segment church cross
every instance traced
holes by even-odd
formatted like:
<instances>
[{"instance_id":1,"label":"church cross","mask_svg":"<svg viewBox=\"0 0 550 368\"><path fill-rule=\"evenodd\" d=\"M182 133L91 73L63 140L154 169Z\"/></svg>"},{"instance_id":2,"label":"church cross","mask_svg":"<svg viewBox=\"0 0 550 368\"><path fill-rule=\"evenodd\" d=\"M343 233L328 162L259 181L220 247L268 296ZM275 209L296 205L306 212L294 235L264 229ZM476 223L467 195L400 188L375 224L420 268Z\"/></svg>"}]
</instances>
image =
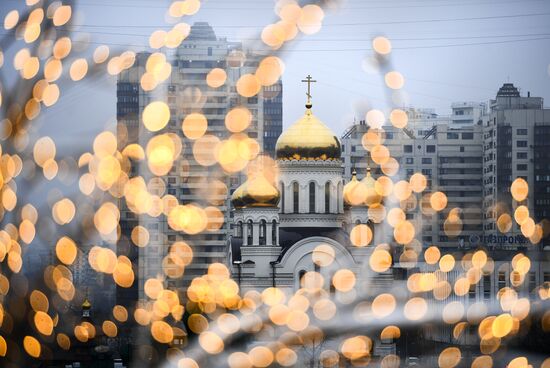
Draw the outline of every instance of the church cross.
<instances>
[{"instance_id":1,"label":"church cross","mask_svg":"<svg viewBox=\"0 0 550 368\"><path fill-rule=\"evenodd\" d=\"M318 81L312 79L311 75L309 75L305 78L307 79L302 80L301 82L307 83L307 94L306 92L307 98L307 106L311 107L311 83L314 83Z\"/></svg>"}]
</instances>

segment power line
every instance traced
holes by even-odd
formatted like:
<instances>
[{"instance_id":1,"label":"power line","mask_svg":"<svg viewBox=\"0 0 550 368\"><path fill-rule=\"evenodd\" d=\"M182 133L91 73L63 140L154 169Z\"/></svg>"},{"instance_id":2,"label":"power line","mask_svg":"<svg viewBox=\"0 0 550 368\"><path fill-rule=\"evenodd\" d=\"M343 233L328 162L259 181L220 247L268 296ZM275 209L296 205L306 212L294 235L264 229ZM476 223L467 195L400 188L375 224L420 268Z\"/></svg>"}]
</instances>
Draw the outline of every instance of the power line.
<instances>
[{"instance_id":1,"label":"power line","mask_svg":"<svg viewBox=\"0 0 550 368\"><path fill-rule=\"evenodd\" d=\"M463 36L431 37L407 37L403 38L397 37L388 37L391 42L396 41L414 41L445 40L468 39L498 38L517 37L548 36L550 33L527 33L529 34L487 35ZM314 42L371 42L373 39L345 38L305 38L301 41ZM75 30L60 30L62 31L74 33L97 34L120 36L125 36L150 37L150 34L144 34L112 32ZM239 38L238 41L252 41L259 40L259 38Z\"/></svg>"},{"instance_id":2,"label":"power line","mask_svg":"<svg viewBox=\"0 0 550 368\"><path fill-rule=\"evenodd\" d=\"M393 47L393 50L409 50L420 49L443 48L484 45L499 44L531 41L548 40L550 37L538 37L540 38L535 38L516 40L495 41L472 43L449 44L437 45L416 46L398 47ZM361 51L363 52L372 51L372 48L354 48L350 49L291 49L290 52L337 52ZM105 42L84 41L74 40L73 43L78 43L127 47L142 47L149 48L148 44L129 44ZM266 49L255 49L251 51L266 52L275 52L278 50Z\"/></svg>"},{"instance_id":3,"label":"power line","mask_svg":"<svg viewBox=\"0 0 550 368\"><path fill-rule=\"evenodd\" d=\"M384 21L386 22L367 22L345 23L341 23L323 24L323 27L355 26L364 25L380 25L403 24L429 23L436 22L446 22L469 21L480 20L503 19L545 16L550 15L550 11L543 13L533 13L509 15L501 15L477 17L447 18L428 19L420 20ZM109 28L159 28L166 27L166 24L154 26L155 25L108 25L86 24L72 24L73 27L87 27L96 28L100 27ZM262 28L266 25L215 25L214 28Z\"/></svg>"},{"instance_id":4,"label":"power line","mask_svg":"<svg viewBox=\"0 0 550 368\"><path fill-rule=\"evenodd\" d=\"M466 6L493 5L497 4L501 5L530 2L540 2L546 0L521 0L519 1L512 1L496 2L492 1L482 2L460 2L448 4L443 4L439 3L426 5L395 5L391 6L387 5L377 6L347 6L335 5L333 9L340 10L383 9L423 8L448 7L452 7L457 6L461 7ZM92 3L78 2L77 6L94 7L104 7L127 8L160 9L168 9L169 4L163 5L147 5L125 4L101 3L96 2ZM210 10L265 10L274 8L274 4L270 6L252 7L234 7L236 6L229 7L209 6L209 4L205 4L203 9ZM258 5L257 1L247 2L248 3ZM329 5L327 8L332 9ZM17 0L9 0L12 1L19 1Z\"/></svg>"}]
</instances>

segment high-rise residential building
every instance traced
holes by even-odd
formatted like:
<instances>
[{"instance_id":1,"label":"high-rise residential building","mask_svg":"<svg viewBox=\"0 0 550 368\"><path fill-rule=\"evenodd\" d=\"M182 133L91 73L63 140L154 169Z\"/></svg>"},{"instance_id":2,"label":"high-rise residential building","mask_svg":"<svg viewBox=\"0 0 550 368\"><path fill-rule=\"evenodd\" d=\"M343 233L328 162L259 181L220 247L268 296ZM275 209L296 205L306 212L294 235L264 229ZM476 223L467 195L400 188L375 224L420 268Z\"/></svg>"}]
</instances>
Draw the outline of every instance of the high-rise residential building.
<instances>
[{"instance_id":1,"label":"high-rise residential building","mask_svg":"<svg viewBox=\"0 0 550 368\"><path fill-rule=\"evenodd\" d=\"M423 193L427 194L437 191L441 191L447 194L448 202L447 209L439 213L428 213L421 208L421 201L408 203L405 208L407 219L415 224L419 240L425 245L436 244L441 247L474 246L479 242L483 234L482 219L482 130L480 125L455 125L448 116L439 116L431 110L423 110L407 109L409 120L406 128L402 129L389 125L383 127L384 145L389 149L391 156L399 162L399 172L393 177L394 181L407 180L415 173L421 173L426 177L428 186ZM348 179L354 168L361 176L366 170L367 165L373 166L368 152L362 144L363 135L369 130L369 125L362 121L347 130L342 139L345 171ZM452 208L458 208L461 222L461 230L459 234L449 230L449 226L446 222L448 213ZM373 168L376 176L381 174L380 169Z\"/></svg>"},{"instance_id":2,"label":"high-rise residential building","mask_svg":"<svg viewBox=\"0 0 550 368\"><path fill-rule=\"evenodd\" d=\"M383 126L385 140L387 144L395 143L396 146L401 142L407 140L418 140L422 145L424 141L431 141L435 138L433 128L438 125L451 123L449 117L436 114L434 109L425 109L407 108L405 111L408 117L408 123L406 128L402 129L397 129L390 125ZM362 145L362 140L363 136L371 127L362 119L347 129L342 136L344 168L344 172L345 178L350 179L352 170L355 169L359 172L364 172L369 164L369 159L366 151ZM396 147L394 147L393 157L402 157L404 152ZM406 165L409 170L414 168L414 160L404 160L403 164Z\"/></svg>"},{"instance_id":3,"label":"high-rise residential building","mask_svg":"<svg viewBox=\"0 0 550 368\"><path fill-rule=\"evenodd\" d=\"M530 215L537 224L550 216L550 155L549 151L550 119L550 109L545 109L541 97L532 97L528 91L527 96L521 96L520 91L512 83L505 83L499 90L495 99L490 101L490 111L483 118L484 143L483 174L485 219L484 223L486 243L501 248L513 248L528 244L530 240L525 238L516 222L512 220L512 227L505 237L498 229L497 222L502 215L507 214L513 218L514 212L519 205L527 206ZM511 185L516 178L524 178L528 184L528 197L519 203L513 199L510 191ZM546 238L542 242L549 242Z\"/></svg>"},{"instance_id":4,"label":"high-rise residential building","mask_svg":"<svg viewBox=\"0 0 550 368\"><path fill-rule=\"evenodd\" d=\"M520 205L526 205L536 224L547 222L550 214L550 132L549 109L544 109L542 98L521 95L513 85L505 84L499 91L495 99L490 101L490 111L485 111L485 104L459 102L452 104L452 116L441 117L425 109L423 114L411 109L407 110L409 121L406 128L398 129L390 125L383 126L384 143L401 167L392 180L408 180L413 173L422 173L428 180L428 187L423 193L443 191L448 199L446 209L436 214L425 214L416 202L400 204L406 211L406 218L415 224L417 236L424 249L431 244L437 245L441 254L450 254L457 260L470 258L475 251L484 250L491 261L491 272L486 272L464 292L450 294L443 302L430 294L425 298L434 316L444 315L444 308L452 302L470 313L488 306L499 305L498 294L508 287L527 299L538 287L549 280L547 248L548 238L542 238L542 248L533 247L514 221L514 210ZM461 343L465 348L464 359L472 359L469 346L479 347L478 329L465 329L457 338L452 326L435 319L424 324L421 337L432 344ZM349 128L343 138L343 157L347 178L353 167L362 174L371 159L362 144L363 136L369 129L368 123L363 121ZM518 177L524 177L529 187L527 200L519 202L514 201L510 192L511 183ZM404 279L416 273L432 273L439 269L438 264L429 264L423 260L425 255L419 254L415 267L403 269ZM458 234L449 234L445 225L449 212L456 208L462 224ZM510 260L524 255L530 260L530 269L524 276L514 271ZM456 267L445 274L446 281L454 286L464 275L464 268ZM496 224L499 216L505 213L511 214L512 228L507 232L501 232ZM403 266L397 262L393 269L398 269ZM373 176L381 175L379 171Z\"/></svg>"},{"instance_id":5,"label":"high-rise residential building","mask_svg":"<svg viewBox=\"0 0 550 368\"><path fill-rule=\"evenodd\" d=\"M484 103L460 102L452 104L452 116L438 116L430 110L407 110L409 121L405 129L398 129L390 125L384 127L384 144L400 164L399 178L407 179L417 171L428 177L429 189L443 191L448 197L447 209L460 208L462 230L459 236L449 238L444 229L446 212L439 213L437 217L422 216L417 225L424 243L433 242L442 247L458 245L467 247L482 244L492 247L511 249L528 244L530 240L523 234L513 215L518 206L525 205L536 224L543 223L546 236L550 204L550 150L550 109L545 109L541 97L521 96L519 91L513 84L505 83L499 90L495 99L490 101L490 110L486 112ZM363 136L370 128L364 121L349 128L343 137L345 174L349 178L353 167L362 172L367 167L369 157L361 142ZM524 178L529 186L527 199L520 202L513 200L510 190L512 183L516 178ZM504 218L501 228L506 228L505 222L511 222L511 230L504 233L498 230L497 220L504 214L508 214L512 218ZM550 240L546 237L542 239L543 247ZM411 218L418 216L410 213Z\"/></svg>"},{"instance_id":6,"label":"high-rise residential building","mask_svg":"<svg viewBox=\"0 0 550 368\"><path fill-rule=\"evenodd\" d=\"M276 84L264 88L264 126L263 124L264 132L263 142L264 146L264 152L275 158L275 146L278 138L281 134L282 130L282 117L283 111L282 107L283 89L282 81L280 79Z\"/></svg>"},{"instance_id":7,"label":"high-rise residential building","mask_svg":"<svg viewBox=\"0 0 550 368\"><path fill-rule=\"evenodd\" d=\"M224 223L221 228L209 230L197 235L190 235L172 229L168 224L164 215L154 218L147 216L137 216L121 201L121 238L117 246L118 253L129 257L134 265L137 282L129 289L119 288L117 295L119 304L128 304L144 298L143 284L146 279L162 275L164 257L172 244L179 241L185 241L193 250L193 262L186 266L182 278L165 278L165 287L182 292L192 279L207 272L208 266L216 262L226 263L227 257L227 237L231 215L228 209L228 194L242 182L242 174L228 174L217 164L207 166L197 161L193 151L194 142L182 133L182 122L189 113L202 113L209 123L206 133L222 140L229 138L230 134L225 125L226 114L235 107L244 106L252 113L252 121L244 133L257 141L261 149L269 153L275 148L270 142L277 139L282 127L282 85L280 81L272 86L264 89L255 97L245 98L237 93L236 84L241 75L254 72L262 56L246 52L240 44L218 37L208 23L198 22L193 25L187 38L176 50L166 50L166 60L172 67L171 76L151 91L144 91L139 85L151 53L138 53L134 66L120 74L117 87L117 112L119 136L125 140L125 144L138 143L144 148L151 135L142 125L141 116L144 109L151 101L160 100L168 103L171 119L162 132L177 134L182 143L181 153L169 173L159 178L146 175L147 170L140 171L138 163L133 167L130 176L140 175L144 177L150 191L160 196L169 195L174 196L180 204L195 203L203 207L214 206L223 213ZM138 247L132 243L131 232L138 225L145 227L149 233L149 244L144 247ZM222 86L215 88L209 86L206 80L208 74L215 67L225 71L227 79Z\"/></svg>"}]
</instances>

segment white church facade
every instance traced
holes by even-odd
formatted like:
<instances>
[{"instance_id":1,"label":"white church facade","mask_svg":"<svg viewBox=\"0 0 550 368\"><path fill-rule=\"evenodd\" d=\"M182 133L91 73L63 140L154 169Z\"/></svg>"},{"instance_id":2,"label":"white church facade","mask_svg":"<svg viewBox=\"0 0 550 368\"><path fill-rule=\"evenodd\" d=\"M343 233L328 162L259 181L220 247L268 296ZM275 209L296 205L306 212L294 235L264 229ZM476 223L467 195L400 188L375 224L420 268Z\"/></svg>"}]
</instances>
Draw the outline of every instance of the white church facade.
<instances>
[{"instance_id":1,"label":"white church facade","mask_svg":"<svg viewBox=\"0 0 550 368\"><path fill-rule=\"evenodd\" d=\"M325 280L330 280L335 271L346 268L353 271L358 281L372 273L368 264L369 255L373 248L365 245L382 243L383 229L378 230L369 215L369 205L381 200L374 189L374 180L368 171L363 181L359 181L354 173L351 181L344 184L340 142L331 130L313 114L309 93L305 114L280 135L276 147L276 161L279 177L271 182L261 171L250 175L247 181L234 191L230 201L234 209L233 224L234 231L230 239L229 264L242 292L249 290L261 290L273 286L291 293L299 289L302 275L309 271L321 272ZM330 265L323 267L313 261L313 252L320 249L327 249L333 260ZM350 233L356 224L364 224L362 233L354 234L355 246L350 239ZM327 292L332 287L329 282L325 282ZM357 246L359 241L364 246Z\"/></svg>"}]
</instances>

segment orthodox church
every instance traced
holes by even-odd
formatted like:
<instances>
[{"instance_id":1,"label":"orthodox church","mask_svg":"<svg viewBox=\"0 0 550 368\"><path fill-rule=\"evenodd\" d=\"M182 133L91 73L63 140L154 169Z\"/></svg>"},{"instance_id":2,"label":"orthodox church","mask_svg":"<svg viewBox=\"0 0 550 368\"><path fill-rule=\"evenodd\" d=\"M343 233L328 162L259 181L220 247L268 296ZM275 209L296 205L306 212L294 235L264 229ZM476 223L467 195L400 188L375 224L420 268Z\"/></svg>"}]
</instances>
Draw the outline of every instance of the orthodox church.
<instances>
[{"instance_id":1,"label":"orthodox church","mask_svg":"<svg viewBox=\"0 0 550 368\"><path fill-rule=\"evenodd\" d=\"M299 289L302 276L309 271L321 272L327 281L337 270L346 268L354 272L358 280L366 276L370 271L367 260L372 248L365 245L379 244L379 231L375 231L369 206L381 200L374 189L375 181L368 170L364 179L360 181L354 173L350 181L344 185L340 142L333 132L313 114L310 91L311 77L307 76L308 90L305 114L280 135L276 145L276 162L278 169L278 177L274 182L261 172L250 174L248 180L235 190L231 198L234 214L233 233L230 239L229 263L242 291L263 289L274 286L291 292ZM329 264L314 261L314 252L324 252L330 260Z\"/></svg>"}]
</instances>

